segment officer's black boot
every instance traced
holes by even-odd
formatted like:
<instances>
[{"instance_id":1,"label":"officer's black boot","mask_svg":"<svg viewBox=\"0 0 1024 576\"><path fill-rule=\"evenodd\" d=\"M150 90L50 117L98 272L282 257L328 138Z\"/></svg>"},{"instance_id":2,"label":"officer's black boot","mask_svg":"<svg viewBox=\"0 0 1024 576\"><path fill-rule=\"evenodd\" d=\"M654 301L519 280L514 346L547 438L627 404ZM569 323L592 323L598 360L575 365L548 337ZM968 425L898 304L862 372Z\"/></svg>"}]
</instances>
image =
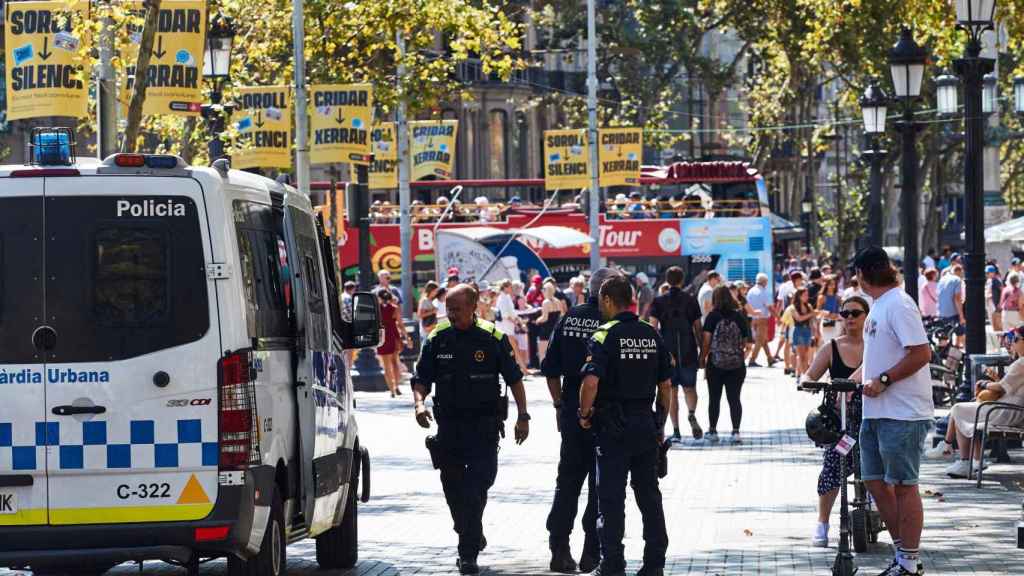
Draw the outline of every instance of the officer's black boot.
<instances>
[{"instance_id":1,"label":"officer's black boot","mask_svg":"<svg viewBox=\"0 0 1024 576\"><path fill-rule=\"evenodd\" d=\"M637 572L636 576L664 576L665 573L663 568L649 568L645 565Z\"/></svg>"},{"instance_id":2,"label":"officer's black boot","mask_svg":"<svg viewBox=\"0 0 1024 576\"><path fill-rule=\"evenodd\" d=\"M585 539L584 548L579 563L579 570L584 573L588 573L592 571L599 565L600 559L600 553L597 541L596 536L592 537L589 534Z\"/></svg>"},{"instance_id":3,"label":"officer's black boot","mask_svg":"<svg viewBox=\"0 0 1024 576\"><path fill-rule=\"evenodd\" d=\"M577 569L576 562L573 560L568 542L563 542L552 546L552 557L549 568L552 572L565 573L575 573Z\"/></svg>"},{"instance_id":4,"label":"officer's black boot","mask_svg":"<svg viewBox=\"0 0 1024 576\"><path fill-rule=\"evenodd\" d=\"M460 557L457 562L460 574L465 575L472 575L479 574L480 570L476 558L464 558Z\"/></svg>"}]
</instances>

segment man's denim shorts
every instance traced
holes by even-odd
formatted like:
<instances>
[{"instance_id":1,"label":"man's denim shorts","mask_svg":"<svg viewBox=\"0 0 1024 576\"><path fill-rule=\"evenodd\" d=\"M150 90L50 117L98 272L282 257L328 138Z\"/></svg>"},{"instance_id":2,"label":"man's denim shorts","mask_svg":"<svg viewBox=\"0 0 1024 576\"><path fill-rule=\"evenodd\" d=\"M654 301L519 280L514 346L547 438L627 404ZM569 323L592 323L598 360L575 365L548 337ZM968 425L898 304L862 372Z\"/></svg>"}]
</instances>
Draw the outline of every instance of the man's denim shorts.
<instances>
[{"instance_id":1,"label":"man's denim shorts","mask_svg":"<svg viewBox=\"0 0 1024 576\"><path fill-rule=\"evenodd\" d=\"M697 378L698 366L683 366L677 363L672 370L672 385L676 387L691 388L695 388L697 383Z\"/></svg>"},{"instance_id":2,"label":"man's denim shorts","mask_svg":"<svg viewBox=\"0 0 1024 576\"><path fill-rule=\"evenodd\" d=\"M924 451L924 439L933 425L931 420L907 421L883 419L862 419L859 439L861 476L863 480L882 480L889 485L917 485L918 481L921 457Z\"/></svg>"}]
</instances>

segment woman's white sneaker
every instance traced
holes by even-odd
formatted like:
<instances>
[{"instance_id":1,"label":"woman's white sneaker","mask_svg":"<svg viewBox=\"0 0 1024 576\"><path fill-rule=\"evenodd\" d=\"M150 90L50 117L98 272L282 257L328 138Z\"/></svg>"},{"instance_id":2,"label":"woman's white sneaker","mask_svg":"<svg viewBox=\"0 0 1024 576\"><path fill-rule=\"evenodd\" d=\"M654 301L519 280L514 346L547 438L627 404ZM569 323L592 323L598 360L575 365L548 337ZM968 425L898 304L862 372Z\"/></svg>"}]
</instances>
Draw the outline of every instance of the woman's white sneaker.
<instances>
[{"instance_id":1,"label":"woman's white sneaker","mask_svg":"<svg viewBox=\"0 0 1024 576\"><path fill-rule=\"evenodd\" d=\"M938 460L951 458L954 452L952 446L943 439L939 444L932 448L925 451L925 456L927 459Z\"/></svg>"},{"instance_id":2,"label":"woman's white sneaker","mask_svg":"<svg viewBox=\"0 0 1024 576\"><path fill-rule=\"evenodd\" d=\"M824 548L828 546L829 541L828 536L829 524L818 522L814 536L812 539L812 545L815 547L820 547Z\"/></svg>"},{"instance_id":3,"label":"woman's white sneaker","mask_svg":"<svg viewBox=\"0 0 1024 576\"><path fill-rule=\"evenodd\" d=\"M970 463L966 460L958 459L945 469L945 473L949 476L955 478L967 478L970 472Z\"/></svg>"}]
</instances>

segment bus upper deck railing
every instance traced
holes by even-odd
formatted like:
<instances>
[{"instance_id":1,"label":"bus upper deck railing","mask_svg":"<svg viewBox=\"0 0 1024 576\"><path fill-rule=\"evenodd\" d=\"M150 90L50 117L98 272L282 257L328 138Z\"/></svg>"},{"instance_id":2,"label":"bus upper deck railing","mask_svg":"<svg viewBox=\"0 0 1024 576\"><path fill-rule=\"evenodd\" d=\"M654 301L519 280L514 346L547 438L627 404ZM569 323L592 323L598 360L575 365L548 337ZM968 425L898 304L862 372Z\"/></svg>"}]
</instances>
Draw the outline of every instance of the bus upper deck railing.
<instances>
[{"instance_id":1,"label":"bus upper deck railing","mask_svg":"<svg viewBox=\"0 0 1024 576\"><path fill-rule=\"evenodd\" d=\"M761 205L755 200L717 200L710 203L701 200L659 201L636 200L625 203L612 203L601 208L606 220L691 219L729 217L755 217L761 215ZM436 223L445 213L444 222L463 223L493 223L506 221L510 214L535 214L544 208L540 205L521 203L456 204L445 214L448 204L424 204L415 200L410 208L413 223ZM370 208L370 221L375 224L395 224L399 222L399 206L393 203L377 201ZM549 208L549 213L582 213L582 207L576 203L567 203Z\"/></svg>"}]
</instances>

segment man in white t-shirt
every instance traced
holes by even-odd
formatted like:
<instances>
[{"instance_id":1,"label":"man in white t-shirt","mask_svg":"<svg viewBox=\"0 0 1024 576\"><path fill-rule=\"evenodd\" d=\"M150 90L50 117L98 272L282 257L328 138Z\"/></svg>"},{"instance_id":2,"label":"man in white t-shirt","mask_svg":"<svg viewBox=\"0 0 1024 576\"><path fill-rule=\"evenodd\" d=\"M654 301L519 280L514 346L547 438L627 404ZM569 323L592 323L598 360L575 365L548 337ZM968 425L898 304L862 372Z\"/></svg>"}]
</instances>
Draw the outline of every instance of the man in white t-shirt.
<instances>
[{"instance_id":1,"label":"man in white t-shirt","mask_svg":"<svg viewBox=\"0 0 1024 576\"><path fill-rule=\"evenodd\" d=\"M720 284L721 280L720 274L716 271L712 270L708 274L705 282L698 292L697 299L702 315L702 322L712 308L712 295L714 288Z\"/></svg>"},{"instance_id":2,"label":"man in white t-shirt","mask_svg":"<svg viewBox=\"0 0 1024 576\"><path fill-rule=\"evenodd\" d=\"M885 576L910 576L924 574L919 553L920 537L923 526L923 509L918 487L919 468L925 438L932 425L934 411L928 366L931 355L918 305L899 286L898 275L883 249L872 247L859 252L854 263L862 289L874 299L864 327L864 358L862 366L863 398L862 424L859 436L861 475L875 500L898 552Z\"/></svg>"}]
</instances>

